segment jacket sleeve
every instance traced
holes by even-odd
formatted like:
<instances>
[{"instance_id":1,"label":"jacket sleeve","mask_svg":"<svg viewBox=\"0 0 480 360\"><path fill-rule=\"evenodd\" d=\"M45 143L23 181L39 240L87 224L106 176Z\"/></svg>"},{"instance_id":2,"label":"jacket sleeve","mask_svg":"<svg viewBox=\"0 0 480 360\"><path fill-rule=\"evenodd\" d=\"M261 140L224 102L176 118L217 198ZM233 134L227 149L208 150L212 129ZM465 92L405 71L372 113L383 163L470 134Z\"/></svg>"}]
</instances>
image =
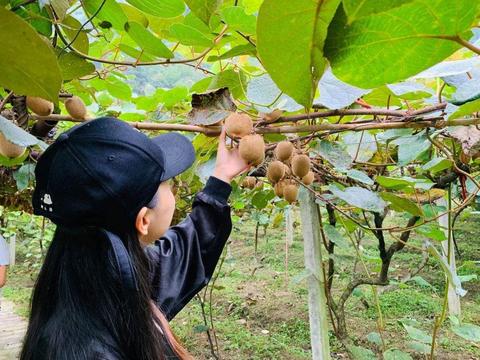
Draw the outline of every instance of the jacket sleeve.
<instances>
[{"instance_id":1,"label":"jacket sleeve","mask_svg":"<svg viewBox=\"0 0 480 360\"><path fill-rule=\"evenodd\" d=\"M171 320L210 280L232 228L230 209L227 200L231 192L231 185L212 176L208 180L203 190L196 195L192 206L192 210L185 220L169 229L166 234L145 250L150 262L150 272L152 287L152 297L156 304L164 313L167 319Z\"/></svg>"}]
</instances>

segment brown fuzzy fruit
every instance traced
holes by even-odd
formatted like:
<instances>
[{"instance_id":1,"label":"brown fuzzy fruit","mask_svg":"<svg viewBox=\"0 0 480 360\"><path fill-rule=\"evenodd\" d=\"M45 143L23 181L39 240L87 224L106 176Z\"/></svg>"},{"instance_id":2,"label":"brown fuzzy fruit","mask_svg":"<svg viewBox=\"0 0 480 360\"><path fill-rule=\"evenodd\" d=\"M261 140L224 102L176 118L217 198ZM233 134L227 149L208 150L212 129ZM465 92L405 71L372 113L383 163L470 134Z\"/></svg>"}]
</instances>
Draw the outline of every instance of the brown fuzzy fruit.
<instances>
[{"instance_id":1,"label":"brown fuzzy fruit","mask_svg":"<svg viewBox=\"0 0 480 360\"><path fill-rule=\"evenodd\" d=\"M283 191L284 196L285 200L289 202L290 204L296 201L297 200L298 192L298 186L295 184L290 184L286 185Z\"/></svg>"},{"instance_id":2,"label":"brown fuzzy fruit","mask_svg":"<svg viewBox=\"0 0 480 360\"><path fill-rule=\"evenodd\" d=\"M26 99L26 104L29 109L34 113L40 116L48 116L53 112L54 106L52 102L46 100L39 97L27 96Z\"/></svg>"},{"instance_id":3,"label":"brown fuzzy fruit","mask_svg":"<svg viewBox=\"0 0 480 360\"><path fill-rule=\"evenodd\" d=\"M292 172L290 167L286 164L284 164L285 172L285 176L291 176Z\"/></svg>"},{"instance_id":4,"label":"brown fuzzy fruit","mask_svg":"<svg viewBox=\"0 0 480 360\"><path fill-rule=\"evenodd\" d=\"M285 181L281 181L274 185L274 191L275 195L279 197L283 197L284 195L284 189L286 185L286 183Z\"/></svg>"},{"instance_id":5,"label":"brown fuzzy fruit","mask_svg":"<svg viewBox=\"0 0 480 360\"><path fill-rule=\"evenodd\" d=\"M242 138L247 135L251 133L253 128L253 124L251 118L247 114L241 113L231 113L225 120L226 134L231 138Z\"/></svg>"},{"instance_id":6,"label":"brown fuzzy fruit","mask_svg":"<svg viewBox=\"0 0 480 360\"><path fill-rule=\"evenodd\" d=\"M70 116L75 119L85 119L87 114L87 109L82 99L77 96L72 96L74 97L68 98L65 102L65 107Z\"/></svg>"},{"instance_id":7,"label":"brown fuzzy fruit","mask_svg":"<svg viewBox=\"0 0 480 360\"><path fill-rule=\"evenodd\" d=\"M295 155L292 160L292 168L293 174L299 177L300 178L302 178L307 175L310 169L310 160L308 156L306 155Z\"/></svg>"},{"instance_id":8,"label":"brown fuzzy fruit","mask_svg":"<svg viewBox=\"0 0 480 360\"><path fill-rule=\"evenodd\" d=\"M1 131L0 134L0 154L9 158L14 158L18 157L23 154L26 148L15 144L6 139L6 138Z\"/></svg>"},{"instance_id":9,"label":"brown fuzzy fruit","mask_svg":"<svg viewBox=\"0 0 480 360\"><path fill-rule=\"evenodd\" d=\"M248 163L255 166L260 164L264 160L265 154L265 143L262 136L257 134L249 135L242 138L239 143L239 153L242 158Z\"/></svg>"},{"instance_id":10,"label":"brown fuzzy fruit","mask_svg":"<svg viewBox=\"0 0 480 360\"><path fill-rule=\"evenodd\" d=\"M270 163L267 169L267 177L272 184L274 184L281 180L285 175L285 165L281 162L277 160Z\"/></svg>"},{"instance_id":11,"label":"brown fuzzy fruit","mask_svg":"<svg viewBox=\"0 0 480 360\"><path fill-rule=\"evenodd\" d=\"M294 150L293 144L291 142L287 141L282 141L277 144L277 145L275 149L275 155L277 159L284 162L290 158Z\"/></svg>"},{"instance_id":12,"label":"brown fuzzy fruit","mask_svg":"<svg viewBox=\"0 0 480 360\"><path fill-rule=\"evenodd\" d=\"M314 173L311 171L309 171L301 180L303 184L308 185L312 184L314 180Z\"/></svg>"},{"instance_id":13,"label":"brown fuzzy fruit","mask_svg":"<svg viewBox=\"0 0 480 360\"><path fill-rule=\"evenodd\" d=\"M255 187L256 183L256 178L251 176L246 176L248 177L245 177L242 183L242 187L250 189L252 189Z\"/></svg>"}]
</instances>

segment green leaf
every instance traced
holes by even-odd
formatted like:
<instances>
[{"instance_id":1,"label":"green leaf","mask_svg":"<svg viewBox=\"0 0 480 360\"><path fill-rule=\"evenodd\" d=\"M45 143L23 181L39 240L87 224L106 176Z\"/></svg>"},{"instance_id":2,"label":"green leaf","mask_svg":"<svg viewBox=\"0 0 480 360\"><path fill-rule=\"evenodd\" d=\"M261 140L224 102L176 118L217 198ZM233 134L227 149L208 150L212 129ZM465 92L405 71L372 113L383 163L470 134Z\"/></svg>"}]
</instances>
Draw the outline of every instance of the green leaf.
<instances>
[{"instance_id":1,"label":"green leaf","mask_svg":"<svg viewBox=\"0 0 480 360\"><path fill-rule=\"evenodd\" d=\"M58 59L64 81L74 79L90 74L95 71L95 66L91 63L71 52L67 52L60 55Z\"/></svg>"},{"instance_id":2,"label":"green leaf","mask_svg":"<svg viewBox=\"0 0 480 360\"><path fill-rule=\"evenodd\" d=\"M386 205L386 204L376 193L366 189L358 187L351 187L341 190L332 184L329 188L333 195L334 195L351 205L369 211L382 213Z\"/></svg>"},{"instance_id":3,"label":"green leaf","mask_svg":"<svg viewBox=\"0 0 480 360\"><path fill-rule=\"evenodd\" d=\"M195 333L199 333L206 332L209 330L209 327L203 324L198 324L200 325L196 325L193 330L194 330Z\"/></svg>"},{"instance_id":4,"label":"green leaf","mask_svg":"<svg viewBox=\"0 0 480 360\"><path fill-rule=\"evenodd\" d=\"M127 2L142 11L149 14L162 18L171 18L176 17L180 15L184 12L185 8L184 4L182 0L127 0Z\"/></svg>"},{"instance_id":5,"label":"green leaf","mask_svg":"<svg viewBox=\"0 0 480 360\"><path fill-rule=\"evenodd\" d=\"M407 353L397 349L389 349L383 353L383 359L386 360L413 360L413 358Z\"/></svg>"},{"instance_id":6,"label":"green leaf","mask_svg":"<svg viewBox=\"0 0 480 360\"><path fill-rule=\"evenodd\" d=\"M149 23L148 19L143 12L134 7L127 4L121 3L120 4L120 5L123 11L127 17L129 21L133 21L142 24L145 28L148 27Z\"/></svg>"},{"instance_id":7,"label":"green leaf","mask_svg":"<svg viewBox=\"0 0 480 360\"><path fill-rule=\"evenodd\" d=\"M131 38L146 52L152 55L163 58L173 58L173 54L168 48L161 40L148 30L146 29L140 24L136 22L129 22L125 24L125 29Z\"/></svg>"},{"instance_id":8,"label":"green leaf","mask_svg":"<svg viewBox=\"0 0 480 360\"><path fill-rule=\"evenodd\" d=\"M130 86L116 77L112 76L109 76L105 81L106 87L109 93L113 96L119 99L126 101L130 101L131 99L132 94Z\"/></svg>"},{"instance_id":9,"label":"green leaf","mask_svg":"<svg viewBox=\"0 0 480 360\"><path fill-rule=\"evenodd\" d=\"M228 69L220 72L213 77L208 89L211 90L219 89L225 87L227 87L234 98L238 99L245 98L246 79L244 74L241 70L237 71L232 69Z\"/></svg>"},{"instance_id":10,"label":"green leaf","mask_svg":"<svg viewBox=\"0 0 480 360\"><path fill-rule=\"evenodd\" d=\"M418 216L423 216L423 212L422 212L420 207L412 201L408 199L398 196L392 193L386 192L381 192L380 195L386 201L390 202L390 208L394 210L399 212L406 211L413 215Z\"/></svg>"},{"instance_id":11,"label":"green leaf","mask_svg":"<svg viewBox=\"0 0 480 360\"><path fill-rule=\"evenodd\" d=\"M373 135L367 131L360 132L351 132L343 136L342 141L346 146L347 151L352 159L361 162L366 162L370 160L377 150L377 144Z\"/></svg>"},{"instance_id":12,"label":"green leaf","mask_svg":"<svg viewBox=\"0 0 480 360\"><path fill-rule=\"evenodd\" d=\"M397 139L392 142L398 146L398 165L406 165L417 158L424 153L430 148L431 144L427 137L422 133L414 136L402 137Z\"/></svg>"},{"instance_id":13,"label":"green leaf","mask_svg":"<svg viewBox=\"0 0 480 360\"><path fill-rule=\"evenodd\" d=\"M440 242L445 241L447 240L447 236L444 231L447 229L439 228L437 224L428 223L423 225L416 228L415 232L424 236L428 238L429 239L434 240Z\"/></svg>"},{"instance_id":14,"label":"green leaf","mask_svg":"<svg viewBox=\"0 0 480 360\"><path fill-rule=\"evenodd\" d=\"M432 340L432 336L428 334L422 330L409 325L404 324L402 323L403 326L411 339L427 344L431 344Z\"/></svg>"},{"instance_id":15,"label":"green leaf","mask_svg":"<svg viewBox=\"0 0 480 360\"><path fill-rule=\"evenodd\" d=\"M377 176L376 178L376 182L383 187L397 190L412 186L412 182L409 181L405 179L383 176Z\"/></svg>"},{"instance_id":16,"label":"green leaf","mask_svg":"<svg viewBox=\"0 0 480 360\"><path fill-rule=\"evenodd\" d=\"M222 54L218 56L214 55L208 57L206 61L213 62L223 60L235 57L241 55L249 55L254 56L256 53L256 49L252 44L248 43L249 44L244 44L236 46Z\"/></svg>"},{"instance_id":17,"label":"green leaf","mask_svg":"<svg viewBox=\"0 0 480 360\"><path fill-rule=\"evenodd\" d=\"M164 105L165 107L170 108L171 108L179 103L184 100L188 100L188 95L189 93L188 88L184 87L176 87L174 88L163 92L159 99Z\"/></svg>"},{"instance_id":18,"label":"green leaf","mask_svg":"<svg viewBox=\"0 0 480 360\"><path fill-rule=\"evenodd\" d=\"M361 171L355 169L351 169L346 172L347 177L351 178L352 179L363 183L367 185L372 185L375 183L374 182L368 175Z\"/></svg>"},{"instance_id":19,"label":"green leaf","mask_svg":"<svg viewBox=\"0 0 480 360\"><path fill-rule=\"evenodd\" d=\"M87 13L91 16L96 13L101 6L101 9L95 17L95 21L98 23L104 22L109 24L118 31L123 31L124 27L128 20L120 5L114 0L94 0L89 0L82 3Z\"/></svg>"},{"instance_id":20,"label":"green leaf","mask_svg":"<svg viewBox=\"0 0 480 360\"><path fill-rule=\"evenodd\" d=\"M343 4L344 10L348 17L350 23L357 19L367 16L383 12L402 5L406 3L413 1L411 0L394 0L396 1L388 0L343 0Z\"/></svg>"},{"instance_id":21,"label":"green leaf","mask_svg":"<svg viewBox=\"0 0 480 360\"><path fill-rule=\"evenodd\" d=\"M471 101L464 104L459 107L452 113L448 116L448 120L460 118L464 117L464 116L472 114L472 113L480 111L480 99L476 99L478 100Z\"/></svg>"},{"instance_id":22,"label":"green leaf","mask_svg":"<svg viewBox=\"0 0 480 360\"><path fill-rule=\"evenodd\" d=\"M221 13L221 17L232 30L240 31L245 34L256 34L256 17L253 15L247 15L244 9L238 6L233 6L222 9Z\"/></svg>"},{"instance_id":23,"label":"green leaf","mask_svg":"<svg viewBox=\"0 0 480 360\"><path fill-rule=\"evenodd\" d=\"M331 142L323 140L319 144L317 150L320 156L326 160L336 168L340 171L345 171L351 167L352 163L352 159L341 144L337 142Z\"/></svg>"},{"instance_id":24,"label":"green leaf","mask_svg":"<svg viewBox=\"0 0 480 360\"><path fill-rule=\"evenodd\" d=\"M469 0L459 0L452 3L450 0L431 0L427 2L420 0L415 0L398 7L394 7L380 13L375 14L353 21L350 25L341 6L330 26L324 50L335 75L342 80L352 85L370 88L403 80L443 60L461 47L457 42L438 38L444 36L460 36L472 26L479 11L480 3ZM386 5L386 1L381 2Z\"/></svg>"},{"instance_id":25,"label":"green leaf","mask_svg":"<svg viewBox=\"0 0 480 360\"><path fill-rule=\"evenodd\" d=\"M16 181L17 188L20 192L21 191L25 190L28 186L31 180L35 178L34 170L35 168L35 164L23 164L18 170L14 171L13 176Z\"/></svg>"},{"instance_id":26,"label":"green leaf","mask_svg":"<svg viewBox=\"0 0 480 360\"><path fill-rule=\"evenodd\" d=\"M70 5L69 1L67 0L51 0L49 1L52 7L55 11L56 16L58 17L61 22L64 18Z\"/></svg>"},{"instance_id":27,"label":"green leaf","mask_svg":"<svg viewBox=\"0 0 480 360\"><path fill-rule=\"evenodd\" d=\"M422 84L411 81L400 82L400 83L386 85L392 92L396 96L403 99L408 100L414 100L421 99L429 97L433 95L433 91L428 88Z\"/></svg>"},{"instance_id":28,"label":"green leaf","mask_svg":"<svg viewBox=\"0 0 480 360\"><path fill-rule=\"evenodd\" d=\"M61 74L55 55L50 45L45 42L29 24L13 13L5 9L0 7L0 47L2 51L0 58L0 79L0 86L10 89L19 94L36 96L56 102L62 81Z\"/></svg>"},{"instance_id":29,"label":"green leaf","mask_svg":"<svg viewBox=\"0 0 480 360\"><path fill-rule=\"evenodd\" d=\"M87 34L84 30L80 30L82 25L78 20L71 16L67 16L62 22L61 26L63 31L70 42L74 39L76 40L70 45L75 49L83 53L88 54L89 48L89 43Z\"/></svg>"},{"instance_id":30,"label":"green leaf","mask_svg":"<svg viewBox=\"0 0 480 360\"><path fill-rule=\"evenodd\" d=\"M408 348L413 350L414 351L419 352L425 354L430 354L431 346L420 342L414 341L410 341L412 342L407 343Z\"/></svg>"},{"instance_id":31,"label":"green leaf","mask_svg":"<svg viewBox=\"0 0 480 360\"><path fill-rule=\"evenodd\" d=\"M332 225L328 224L324 224L323 227L324 232L329 241L333 242L337 246L340 248L348 248L349 244L336 228Z\"/></svg>"},{"instance_id":32,"label":"green leaf","mask_svg":"<svg viewBox=\"0 0 480 360\"><path fill-rule=\"evenodd\" d=\"M372 343L377 345L380 346L382 345L382 342L380 334L377 332L370 332L367 336L367 340Z\"/></svg>"},{"instance_id":33,"label":"green leaf","mask_svg":"<svg viewBox=\"0 0 480 360\"><path fill-rule=\"evenodd\" d=\"M254 207L260 210L265 208L270 200L272 200L275 196L274 192L272 191L258 191L252 198L251 202Z\"/></svg>"},{"instance_id":34,"label":"green leaf","mask_svg":"<svg viewBox=\"0 0 480 360\"><path fill-rule=\"evenodd\" d=\"M451 328L454 333L463 338L469 341L478 342L480 342L480 326L479 326L472 324L464 323L461 325L456 325Z\"/></svg>"},{"instance_id":35,"label":"green leaf","mask_svg":"<svg viewBox=\"0 0 480 360\"><path fill-rule=\"evenodd\" d=\"M173 36L181 43L185 45L192 46L201 45L199 46L210 47L213 45L213 39L208 37L203 33L199 31L195 28L187 25L181 24L173 24L169 30L172 36Z\"/></svg>"},{"instance_id":36,"label":"green leaf","mask_svg":"<svg viewBox=\"0 0 480 360\"><path fill-rule=\"evenodd\" d=\"M36 145L42 145L46 148L46 144L21 128L17 126L8 120L4 117L0 115L0 130L8 141L20 146L25 147Z\"/></svg>"},{"instance_id":37,"label":"green leaf","mask_svg":"<svg viewBox=\"0 0 480 360\"><path fill-rule=\"evenodd\" d=\"M323 55L323 47L327 33L328 26L339 4L339 0L299 0L295 1L285 0L265 0L260 8L257 23L257 49L263 65L280 89L304 106L310 106L314 97L317 84L326 67L326 61Z\"/></svg>"},{"instance_id":38,"label":"green leaf","mask_svg":"<svg viewBox=\"0 0 480 360\"><path fill-rule=\"evenodd\" d=\"M370 350L366 348L360 346L351 345L349 348L354 360L376 360L377 358L374 353Z\"/></svg>"},{"instance_id":39,"label":"green leaf","mask_svg":"<svg viewBox=\"0 0 480 360\"><path fill-rule=\"evenodd\" d=\"M368 93L372 90L358 88L345 83L336 78L333 74L330 67L323 75L319 82L318 88L319 92L319 96L313 101L331 109L338 109L346 107L350 105L363 95Z\"/></svg>"},{"instance_id":40,"label":"green leaf","mask_svg":"<svg viewBox=\"0 0 480 360\"><path fill-rule=\"evenodd\" d=\"M212 15L218 8L222 2L222 0L185 0L185 2L191 11L206 24L208 25Z\"/></svg>"},{"instance_id":41,"label":"green leaf","mask_svg":"<svg viewBox=\"0 0 480 360\"><path fill-rule=\"evenodd\" d=\"M144 61L152 61L156 58L155 57L146 53L136 49L128 45L124 44L119 44L118 48L124 53L131 57L135 59L138 59Z\"/></svg>"},{"instance_id":42,"label":"green leaf","mask_svg":"<svg viewBox=\"0 0 480 360\"><path fill-rule=\"evenodd\" d=\"M466 81L459 86L456 91L452 96L451 102L455 105L461 105L466 103L471 102L480 98L480 85L478 79L473 78L473 79Z\"/></svg>"},{"instance_id":43,"label":"green leaf","mask_svg":"<svg viewBox=\"0 0 480 360\"><path fill-rule=\"evenodd\" d=\"M431 172L432 174L452 167L452 161L448 159L439 157L436 157L431 160L422 166L423 170Z\"/></svg>"}]
</instances>

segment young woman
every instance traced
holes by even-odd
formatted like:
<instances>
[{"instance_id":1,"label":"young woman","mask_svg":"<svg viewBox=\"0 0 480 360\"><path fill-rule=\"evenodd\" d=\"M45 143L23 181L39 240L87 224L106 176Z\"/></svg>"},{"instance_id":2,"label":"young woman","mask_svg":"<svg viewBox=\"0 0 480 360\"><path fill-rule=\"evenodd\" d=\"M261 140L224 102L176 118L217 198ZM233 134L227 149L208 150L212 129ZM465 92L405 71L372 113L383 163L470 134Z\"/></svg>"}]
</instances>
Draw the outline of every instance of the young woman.
<instances>
[{"instance_id":1,"label":"young woman","mask_svg":"<svg viewBox=\"0 0 480 360\"><path fill-rule=\"evenodd\" d=\"M42 154L35 169L36 185L32 200L35 214L46 216L58 225L33 291L29 324L20 359L25 360L129 359L133 360L192 359L173 334L168 323L210 279L231 230L230 209L226 201L231 191L230 180L249 168L236 151L226 148L224 131L220 136L215 170L203 190L196 195L190 215L182 223L169 228L175 206L169 180L189 168L194 161L194 150L189 140L182 135L171 133L149 138L129 125L113 118L100 118L77 125L65 132Z\"/></svg>"}]
</instances>

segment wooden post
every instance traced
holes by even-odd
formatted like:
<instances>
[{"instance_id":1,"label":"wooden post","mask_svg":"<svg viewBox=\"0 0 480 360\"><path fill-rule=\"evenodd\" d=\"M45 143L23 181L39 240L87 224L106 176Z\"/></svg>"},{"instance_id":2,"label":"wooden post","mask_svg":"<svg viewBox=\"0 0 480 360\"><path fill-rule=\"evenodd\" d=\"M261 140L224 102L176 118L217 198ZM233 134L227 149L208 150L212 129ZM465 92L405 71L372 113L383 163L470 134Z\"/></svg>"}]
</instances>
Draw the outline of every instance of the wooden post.
<instances>
[{"instance_id":1,"label":"wooden post","mask_svg":"<svg viewBox=\"0 0 480 360\"><path fill-rule=\"evenodd\" d=\"M318 214L318 206L315 202L315 198L309 191L302 187L299 193L300 210L304 243L305 270L310 274L307 278L309 310L309 315L312 355L312 360L325 360L330 359L330 352L328 332L327 309L327 303L325 293L325 288L322 264L322 245L320 229L320 220Z\"/></svg>"},{"instance_id":2,"label":"wooden post","mask_svg":"<svg viewBox=\"0 0 480 360\"><path fill-rule=\"evenodd\" d=\"M291 207L292 206L288 206L285 211L285 215L286 233L286 241L288 245L288 246L292 246L293 242L293 211Z\"/></svg>"},{"instance_id":3,"label":"wooden post","mask_svg":"<svg viewBox=\"0 0 480 360\"><path fill-rule=\"evenodd\" d=\"M10 267L12 267L15 265L16 247L16 234L13 234L10 238L9 248L10 252Z\"/></svg>"},{"instance_id":4,"label":"wooden post","mask_svg":"<svg viewBox=\"0 0 480 360\"><path fill-rule=\"evenodd\" d=\"M448 214L443 214L445 215L440 216L438 220L439 225L443 228L445 233L446 237L450 239L450 244L448 240L441 242L442 253L447 259L448 253L448 247L450 246L450 259L447 260L449 264L453 274L456 275L456 270L455 249L453 241L453 236L448 237L449 222L449 218ZM449 315L453 315L460 318L461 313L461 309L460 296L456 292L455 288L451 282L449 282L448 293L448 305ZM448 209L448 201L443 197L435 201L437 205L442 206Z\"/></svg>"}]
</instances>

